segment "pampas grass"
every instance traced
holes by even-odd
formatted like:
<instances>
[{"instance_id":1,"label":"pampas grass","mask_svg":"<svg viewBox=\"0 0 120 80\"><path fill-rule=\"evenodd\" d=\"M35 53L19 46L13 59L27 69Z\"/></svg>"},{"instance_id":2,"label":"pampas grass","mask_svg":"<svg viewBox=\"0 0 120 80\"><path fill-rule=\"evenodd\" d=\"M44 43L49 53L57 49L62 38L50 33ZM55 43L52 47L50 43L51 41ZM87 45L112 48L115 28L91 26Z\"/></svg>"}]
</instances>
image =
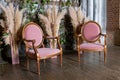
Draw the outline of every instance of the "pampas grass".
<instances>
[{"instance_id":1,"label":"pampas grass","mask_svg":"<svg viewBox=\"0 0 120 80\"><path fill-rule=\"evenodd\" d=\"M79 7L77 11L78 23L81 24L83 23L83 18L84 20L85 16L82 12L81 7Z\"/></svg>"},{"instance_id":2,"label":"pampas grass","mask_svg":"<svg viewBox=\"0 0 120 80\"><path fill-rule=\"evenodd\" d=\"M11 43L10 42L10 37L11 39L10 35L6 36L3 36L4 42L7 44Z\"/></svg>"},{"instance_id":3,"label":"pampas grass","mask_svg":"<svg viewBox=\"0 0 120 80\"><path fill-rule=\"evenodd\" d=\"M51 36L55 37L59 35L60 34L58 34L61 20L64 16L66 14L66 10L64 10L60 12L58 11L57 6L56 8L54 4L52 8L48 8L46 11L46 15L40 14L38 14L38 15L40 19L44 24L46 31L49 36ZM54 42L51 41L51 45L53 48L56 48L56 41L52 41ZM52 44L53 42L53 46Z\"/></svg>"},{"instance_id":4,"label":"pampas grass","mask_svg":"<svg viewBox=\"0 0 120 80\"><path fill-rule=\"evenodd\" d=\"M71 20L73 27L74 33L79 23L78 22L77 14L75 9L71 6L69 8L69 14L71 18Z\"/></svg>"},{"instance_id":5,"label":"pampas grass","mask_svg":"<svg viewBox=\"0 0 120 80\"><path fill-rule=\"evenodd\" d=\"M14 16L15 22L14 20L15 24L14 27L15 25L15 34L17 34L17 33L20 28L22 24L23 18L23 13L26 9L19 10L18 6L17 8L14 15L16 16Z\"/></svg>"},{"instance_id":6,"label":"pampas grass","mask_svg":"<svg viewBox=\"0 0 120 80\"><path fill-rule=\"evenodd\" d=\"M83 13L81 9L81 5L76 11L74 7L70 6L69 9L69 14L71 18L72 26L73 24L73 30L75 34L76 32L76 30L78 26L90 20L83 14Z\"/></svg>"},{"instance_id":7,"label":"pampas grass","mask_svg":"<svg viewBox=\"0 0 120 80\"><path fill-rule=\"evenodd\" d=\"M8 25L7 24L8 27L8 29L13 35L14 31L14 14L11 13L15 10L14 9L10 9L14 7L12 7L10 8L10 3L6 8L8 12L7 15L9 15L5 17L7 17L7 21ZM11 2L11 4L12 4L12 3ZM13 10L13 11L12 12L12 10Z\"/></svg>"},{"instance_id":8,"label":"pampas grass","mask_svg":"<svg viewBox=\"0 0 120 80\"><path fill-rule=\"evenodd\" d=\"M5 7L0 3L0 8L6 13L7 12Z\"/></svg>"},{"instance_id":9,"label":"pampas grass","mask_svg":"<svg viewBox=\"0 0 120 80\"><path fill-rule=\"evenodd\" d=\"M49 34L49 36L52 36L51 24L47 17L41 14L38 14L38 15L43 23L44 23L47 34Z\"/></svg>"},{"instance_id":10,"label":"pampas grass","mask_svg":"<svg viewBox=\"0 0 120 80\"><path fill-rule=\"evenodd\" d=\"M64 16L66 12L66 10L61 11L63 12L58 12L58 10L54 5L52 8L48 8L46 12L46 15L40 14L38 14L38 15L40 19L44 24L46 29L47 34L50 36L55 36L53 37L58 36L58 33L61 20ZM52 34L51 35L51 33L52 33Z\"/></svg>"},{"instance_id":11,"label":"pampas grass","mask_svg":"<svg viewBox=\"0 0 120 80\"><path fill-rule=\"evenodd\" d=\"M2 9L5 14L7 29L8 34L9 32L8 36L4 36L3 38L6 44L10 44L11 48L12 63L13 64L19 64L19 58L18 47L18 43L17 43L19 39L20 36L18 36L18 32L20 29L22 23L23 17L23 13L25 10L26 9L19 10L19 8L18 7L14 7L13 4L14 3L9 3L9 5L5 7L1 4L0 5L1 10Z\"/></svg>"},{"instance_id":12,"label":"pampas grass","mask_svg":"<svg viewBox=\"0 0 120 80\"><path fill-rule=\"evenodd\" d=\"M52 19L51 10L49 7L46 12L46 16L48 19L50 23L52 23Z\"/></svg>"},{"instance_id":13,"label":"pampas grass","mask_svg":"<svg viewBox=\"0 0 120 80\"><path fill-rule=\"evenodd\" d=\"M56 36L60 35L58 34L59 32L60 24L61 20L64 16L66 14L66 10L62 10L64 11L58 13L55 23L54 27L57 27L53 29L56 29L54 30L55 36Z\"/></svg>"},{"instance_id":14,"label":"pampas grass","mask_svg":"<svg viewBox=\"0 0 120 80\"><path fill-rule=\"evenodd\" d=\"M17 33L21 26L23 18L23 13L26 9L19 10L19 9L17 6L16 9L13 5L13 3L9 3L9 5L5 7L1 4L0 5L1 10L2 9L5 14L7 28L7 32L10 32L14 37L14 39L18 37L17 34ZM7 38L7 35L5 40L6 44L10 44L10 40L7 40L10 38ZM9 36L8 35L8 37L9 37Z\"/></svg>"}]
</instances>

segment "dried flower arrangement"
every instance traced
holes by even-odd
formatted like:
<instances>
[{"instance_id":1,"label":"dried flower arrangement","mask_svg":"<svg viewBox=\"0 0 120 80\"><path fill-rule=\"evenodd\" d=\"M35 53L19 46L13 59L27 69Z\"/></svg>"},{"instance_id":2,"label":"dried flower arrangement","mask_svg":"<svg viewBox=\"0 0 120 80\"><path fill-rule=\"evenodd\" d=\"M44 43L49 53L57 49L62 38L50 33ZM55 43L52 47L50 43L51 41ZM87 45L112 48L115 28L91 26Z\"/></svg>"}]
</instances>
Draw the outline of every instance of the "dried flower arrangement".
<instances>
[{"instance_id":1,"label":"dried flower arrangement","mask_svg":"<svg viewBox=\"0 0 120 80\"><path fill-rule=\"evenodd\" d=\"M11 46L11 50L12 60L12 64L19 64L19 60L18 47L18 43L17 42L19 37L18 34L19 29L20 31L21 26L24 22L26 18L24 17L23 19L23 13L26 9L19 10L18 6L16 7L14 7L13 3L8 3L10 4L5 7L1 4L0 3L0 8L3 10L5 19L5 24L6 22L8 36L6 36L5 35L4 40L6 44L10 44Z\"/></svg>"},{"instance_id":2,"label":"dried flower arrangement","mask_svg":"<svg viewBox=\"0 0 120 80\"><path fill-rule=\"evenodd\" d=\"M83 14L83 13L81 9L81 5L77 10L73 7L71 5L69 8L69 14L71 18L72 26L73 24L73 30L75 34L76 32L77 27L90 20Z\"/></svg>"},{"instance_id":3,"label":"dried flower arrangement","mask_svg":"<svg viewBox=\"0 0 120 80\"><path fill-rule=\"evenodd\" d=\"M59 32L60 23L62 18L64 17L65 14L66 14L66 10L63 10L60 12L58 11L57 7L56 8L54 4L52 8L49 8L46 10L46 15L43 15L43 14L38 14L39 17L40 19L44 23L44 26L45 26L46 32L49 36L55 37L59 35L58 32ZM56 48L56 41L53 41L53 42L51 41L51 43L50 45L52 48ZM53 43L53 44L52 44Z\"/></svg>"}]
</instances>

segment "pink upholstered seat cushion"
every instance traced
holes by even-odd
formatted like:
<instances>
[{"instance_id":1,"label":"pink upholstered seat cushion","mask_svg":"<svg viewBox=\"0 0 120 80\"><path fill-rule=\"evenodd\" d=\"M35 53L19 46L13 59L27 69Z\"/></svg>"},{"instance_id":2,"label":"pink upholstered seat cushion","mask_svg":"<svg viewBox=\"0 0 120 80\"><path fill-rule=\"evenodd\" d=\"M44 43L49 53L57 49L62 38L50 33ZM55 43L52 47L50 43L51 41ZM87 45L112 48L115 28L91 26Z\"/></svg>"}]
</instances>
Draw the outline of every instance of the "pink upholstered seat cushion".
<instances>
[{"instance_id":1,"label":"pink upholstered seat cushion","mask_svg":"<svg viewBox=\"0 0 120 80\"><path fill-rule=\"evenodd\" d=\"M105 48L104 47L102 44L96 43L83 43L80 45L80 49L84 49L96 51L101 51Z\"/></svg>"},{"instance_id":2,"label":"pink upholstered seat cushion","mask_svg":"<svg viewBox=\"0 0 120 80\"><path fill-rule=\"evenodd\" d=\"M59 49L49 48L40 48L38 49L37 49L40 56L40 58L46 58L46 56L50 56L58 53L61 51ZM28 51L32 54L36 54L34 52L34 50L30 50Z\"/></svg>"},{"instance_id":3,"label":"pink upholstered seat cushion","mask_svg":"<svg viewBox=\"0 0 120 80\"><path fill-rule=\"evenodd\" d=\"M99 38L99 35L101 31L99 25L95 23L89 22L91 23L87 23L82 29L82 34L87 41L94 41Z\"/></svg>"}]
</instances>

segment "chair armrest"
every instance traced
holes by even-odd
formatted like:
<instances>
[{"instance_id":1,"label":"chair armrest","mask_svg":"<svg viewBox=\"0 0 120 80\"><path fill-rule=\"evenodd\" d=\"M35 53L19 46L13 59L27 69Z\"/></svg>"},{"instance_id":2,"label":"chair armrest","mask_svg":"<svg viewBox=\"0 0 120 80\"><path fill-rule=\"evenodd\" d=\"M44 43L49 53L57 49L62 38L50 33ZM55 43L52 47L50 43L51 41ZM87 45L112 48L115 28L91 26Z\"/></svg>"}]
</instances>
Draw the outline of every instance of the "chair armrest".
<instances>
[{"instance_id":1,"label":"chair armrest","mask_svg":"<svg viewBox=\"0 0 120 80\"><path fill-rule=\"evenodd\" d=\"M23 39L23 41L35 43L35 40L29 40Z\"/></svg>"},{"instance_id":2,"label":"chair armrest","mask_svg":"<svg viewBox=\"0 0 120 80\"><path fill-rule=\"evenodd\" d=\"M106 39L107 35L105 34L100 33L102 34L99 35L104 36L104 43L106 47L107 42L106 44Z\"/></svg>"},{"instance_id":3,"label":"chair armrest","mask_svg":"<svg viewBox=\"0 0 120 80\"><path fill-rule=\"evenodd\" d=\"M37 49L34 44L35 44L35 40L30 40L22 39L24 40L26 45L27 45L26 51L28 51L28 46L27 42L31 42L32 43L32 47L29 48L33 48L35 52L36 55L36 57L38 52Z\"/></svg>"},{"instance_id":4,"label":"chair armrest","mask_svg":"<svg viewBox=\"0 0 120 80\"><path fill-rule=\"evenodd\" d=\"M62 48L60 42L60 37L59 36L55 37L46 36L43 38L50 39L54 39L52 40L56 39L57 40L57 44L59 49L62 50Z\"/></svg>"},{"instance_id":5,"label":"chair armrest","mask_svg":"<svg viewBox=\"0 0 120 80\"><path fill-rule=\"evenodd\" d=\"M75 34L75 38L76 38L78 46L80 43L80 37L82 37L82 35L80 34Z\"/></svg>"},{"instance_id":6,"label":"chair armrest","mask_svg":"<svg viewBox=\"0 0 120 80\"><path fill-rule=\"evenodd\" d=\"M44 38L49 39L57 39L59 37L54 37L48 36L44 36Z\"/></svg>"},{"instance_id":7,"label":"chair armrest","mask_svg":"<svg viewBox=\"0 0 120 80\"><path fill-rule=\"evenodd\" d=\"M81 34L75 34L75 37L78 38L82 36Z\"/></svg>"},{"instance_id":8,"label":"chair armrest","mask_svg":"<svg viewBox=\"0 0 120 80\"><path fill-rule=\"evenodd\" d=\"M77 49L79 49L81 41L81 39L82 35L80 34L74 34L74 35L76 39L76 45Z\"/></svg>"},{"instance_id":9,"label":"chair armrest","mask_svg":"<svg viewBox=\"0 0 120 80\"><path fill-rule=\"evenodd\" d=\"M35 40L28 40L24 39L22 40L26 42L24 43L28 46L27 42L31 42L32 43L32 47L29 48L33 48L35 43Z\"/></svg>"},{"instance_id":10,"label":"chair armrest","mask_svg":"<svg viewBox=\"0 0 120 80\"><path fill-rule=\"evenodd\" d=\"M106 37L106 34L102 34L102 33L99 35Z\"/></svg>"}]
</instances>

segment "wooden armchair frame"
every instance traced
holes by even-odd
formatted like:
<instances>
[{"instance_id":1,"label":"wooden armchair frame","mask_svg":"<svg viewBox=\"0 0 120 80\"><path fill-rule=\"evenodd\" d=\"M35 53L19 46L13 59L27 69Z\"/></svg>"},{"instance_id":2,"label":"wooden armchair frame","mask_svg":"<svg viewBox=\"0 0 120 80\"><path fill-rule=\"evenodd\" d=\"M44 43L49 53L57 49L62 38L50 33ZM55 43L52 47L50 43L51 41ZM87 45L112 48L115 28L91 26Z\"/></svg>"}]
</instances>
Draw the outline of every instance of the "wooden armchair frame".
<instances>
[{"instance_id":1,"label":"wooden armchair frame","mask_svg":"<svg viewBox=\"0 0 120 80\"><path fill-rule=\"evenodd\" d=\"M100 51L98 52L103 51L104 51L104 63L106 63L107 47L106 40L106 34L102 34L101 32L101 28L99 24L97 22L93 21L89 21L87 22L82 26L81 30L81 34L75 34L76 40L77 43L76 43L78 54L78 61L80 61L80 52L85 51ZM96 25L100 30L99 34L97 35L96 39L92 40L90 40L86 39L86 38L84 34L84 27L89 24L91 24L91 23ZM102 45L103 47L103 49L99 50L97 50L93 48L87 48L89 49L85 48L81 48L82 46L80 45L84 44L84 42L93 44L98 41L100 44L101 46L101 42L100 37L103 36L104 38L104 45ZM82 41L81 42L81 40L82 40ZM89 45L89 44L88 43L88 45ZM97 43L97 45L98 45L98 44ZM86 46L87 46L87 45L86 44Z\"/></svg>"},{"instance_id":2,"label":"wooden armchair frame","mask_svg":"<svg viewBox=\"0 0 120 80\"><path fill-rule=\"evenodd\" d=\"M38 75L39 74L40 76L40 60L46 59L56 56L58 56L59 54L60 58L60 63L62 67L62 48L59 41L59 37L54 37L44 36L41 28L40 27L40 26L33 22L29 22L31 23L26 24L23 29L22 34L23 39L25 44L26 49L27 63L27 68L29 71L29 59L33 59L36 60L37 64ZM34 37L34 36L38 35L36 33L33 37L33 39L30 37L28 37L32 39L26 39L26 37L27 37L25 33L27 30L29 32L28 36L29 35L33 34L32 35L35 33L30 33L28 28L28 30L26 28L30 26L32 25L34 27L38 27L36 28L40 30L36 30L40 32L41 32L41 36L40 34L42 40L41 40L39 44L35 44L39 42L40 41L36 40L38 38ZM49 39L56 39L57 41L58 49L49 48L45 48L43 42L44 38ZM29 49L33 49L33 50L31 53ZM47 52L44 51L46 51L49 50L47 54ZM33 32L35 32L34 29Z\"/></svg>"}]
</instances>

